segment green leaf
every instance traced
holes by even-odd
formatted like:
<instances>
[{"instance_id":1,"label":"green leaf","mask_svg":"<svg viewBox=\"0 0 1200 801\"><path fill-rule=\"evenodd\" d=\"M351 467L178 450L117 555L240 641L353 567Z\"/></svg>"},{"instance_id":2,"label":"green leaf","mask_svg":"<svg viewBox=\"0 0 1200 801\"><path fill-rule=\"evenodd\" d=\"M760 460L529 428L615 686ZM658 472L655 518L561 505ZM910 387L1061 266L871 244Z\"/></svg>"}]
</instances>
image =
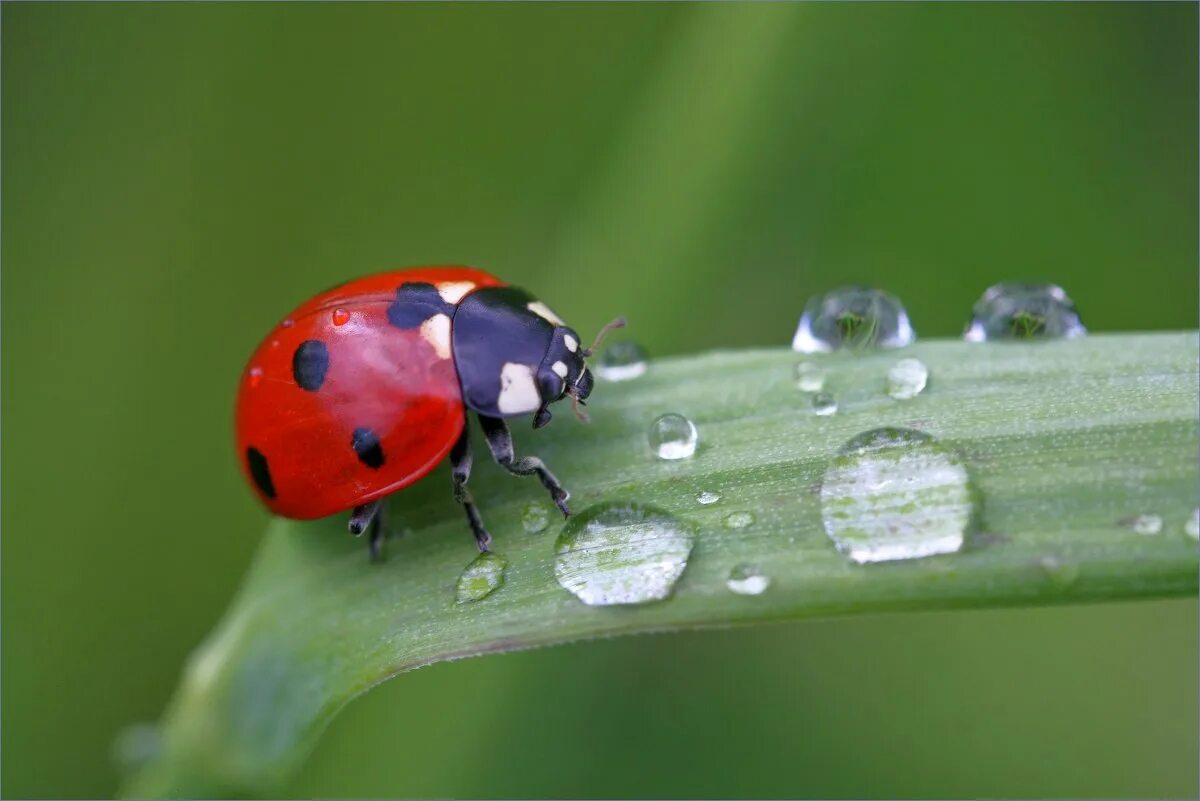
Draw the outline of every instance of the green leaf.
<instances>
[{"instance_id":1,"label":"green leaf","mask_svg":"<svg viewBox=\"0 0 1200 801\"><path fill-rule=\"evenodd\" d=\"M901 357L894 351L817 357L840 408L831 417L814 415L811 396L796 388L797 355L780 349L718 353L655 362L642 378L596 386L590 426L577 425L566 412L543 432L518 431L518 451L543 456L573 493L572 506L586 518L604 504L636 505L675 519L696 541L686 568L667 601L623 606L587 606L556 582L554 561L561 517L533 532L552 509L538 482L513 479L478 457L471 485L502 558L479 564L460 588L459 575L478 556L444 469L395 498L392 514L404 535L387 543L387 562L369 565L364 543L350 538L340 517L312 523L273 521L249 576L222 623L192 658L164 722L162 750L125 788L135 795L277 794L329 721L351 698L397 673L444 660L618 634L791 619L839 613L1065 602L1196 594L1197 542L1187 530L1196 510L1198 427L1198 341L1196 333L1088 337L1074 341L975 345L954 341L926 341L901 352L929 368L929 387L911 400L894 400L885 393L887 369ZM850 438L881 426L910 427L929 435L967 467L977 508L961 553L877 564L854 564L837 550L823 531L821 489L825 469ZM652 456L646 437L649 424L666 411L687 415L700 431L694 457L669 463ZM744 565L756 565L771 583L759 596L731 593L725 581ZM489 593L492 569L506 566L502 583ZM701 491L721 496L715 503L698 503ZM481 600L459 603L458 592Z\"/></svg>"}]
</instances>

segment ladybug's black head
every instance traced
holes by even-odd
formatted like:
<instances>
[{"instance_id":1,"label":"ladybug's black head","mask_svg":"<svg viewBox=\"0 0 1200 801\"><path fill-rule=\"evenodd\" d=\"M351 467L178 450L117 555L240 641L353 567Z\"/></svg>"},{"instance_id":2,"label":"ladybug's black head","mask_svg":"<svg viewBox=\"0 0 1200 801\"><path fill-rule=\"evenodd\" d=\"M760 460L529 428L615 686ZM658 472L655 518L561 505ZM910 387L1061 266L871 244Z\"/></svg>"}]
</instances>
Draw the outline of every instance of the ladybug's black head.
<instances>
[{"instance_id":1,"label":"ladybug's black head","mask_svg":"<svg viewBox=\"0 0 1200 801\"><path fill-rule=\"evenodd\" d=\"M567 397L571 398L579 415L578 404L584 401L591 393L594 381L591 373L586 366L585 359L590 352L582 348L577 332L568 327L559 325L553 329L544 358L537 372L537 383L542 402L534 417L534 428L540 428L549 422L551 416L546 406Z\"/></svg>"}]
</instances>

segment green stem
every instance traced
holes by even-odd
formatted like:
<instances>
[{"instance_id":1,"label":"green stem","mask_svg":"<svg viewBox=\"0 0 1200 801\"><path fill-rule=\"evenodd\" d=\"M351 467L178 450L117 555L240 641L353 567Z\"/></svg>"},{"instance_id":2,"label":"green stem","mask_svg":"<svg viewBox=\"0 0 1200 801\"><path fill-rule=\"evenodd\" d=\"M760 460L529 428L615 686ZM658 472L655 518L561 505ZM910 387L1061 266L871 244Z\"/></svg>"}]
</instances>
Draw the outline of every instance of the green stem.
<instances>
[{"instance_id":1,"label":"green stem","mask_svg":"<svg viewBox=\"0 0 1200 801\"><path fill-rule=\"evenodd\" d=\"M346 537L343 519L272 523L249 576L222 623L190 661L164 722L162 751L125 788L130 795L183 796L277 794L331 718L353 697L393 675L438 661L617 634L792 619L828 614L1142 598L1197 593L1197 543L1186 530L1196 508L1198 427L1198 341L1195 333L1087 337L1069 342L973 345L955 341L926 341L902 351L929 366L929 387L914 399L898 401L884 393L886 370L900 357L897 352L845 353L819 359L840 409L832 416L813 415L811 398L795 388L796 354L781 350L727 352L655 362L643 378L596 387L591 426L578 426L565 415L543 433L518 432L518 450L542 455L571 489L577 512L611 501L650 504L696 528L696 546L670 600L633 606L585 606L554 578L555 520L541 533L528 532L521 522L529 506L550 508L537 482L519 482L478 461L472 488L508 566L504 585L479 602L455 604L455 581L476 554L443 472L398 496L393 515L408 524L403 538L389 542L386 563L368 565L363 543ZM883 425L918 428L958 454L969 472L978 504L966 545L960 553L881 564L854 565L836 550L823 530L820 487L832 455L852 436ZM700 448L691 459L666 463L650 454L645 435L650 422L665 411L686 414L700 429ZM731 569L744 562L759 565L772 583L760 596L737 595L725 587ZM1133 517L1160 516L1159 533L1137 533ZM737 529L723 522L732 512L751 512L753 523ZM702 490L721 495L716 504L698 504Z\"/></svg>"}]
</instances>

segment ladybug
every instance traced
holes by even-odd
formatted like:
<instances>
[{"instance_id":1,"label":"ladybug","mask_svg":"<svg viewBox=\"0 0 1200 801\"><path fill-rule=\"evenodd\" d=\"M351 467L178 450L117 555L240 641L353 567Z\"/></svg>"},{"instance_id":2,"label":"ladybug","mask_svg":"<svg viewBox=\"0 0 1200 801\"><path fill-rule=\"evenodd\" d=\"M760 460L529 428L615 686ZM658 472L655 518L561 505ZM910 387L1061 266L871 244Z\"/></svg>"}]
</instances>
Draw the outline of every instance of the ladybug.
<instances>
[{"instance_id":1,"label":"ladybug","mask_svg":"<svg viewBox=\"0 0 1200 801\"><path fill-rule=\"evenodd\" d=\"M513 475L536 475L564 515L569 515L567 490L537 456L516 457L506 419L531 414L534 429L543 427L552 419L548 406L569 396L578 417L587 420L580 408L593 389L593 376L584 362L609 329L625 324L619 319L605 327L590 350L582 347L577 333L534 296L485 272L462 266L437 266L389 271L352 280L309 299L275 327L255 350L241 376L236 405L236 441L245 475L265 505L275 514L292 519L313 519L351 510L349 529L356 537L369 529L369 553L376 560L382 551L384 499L428 474L449 455L455 499L463 506L478 549L487 551L492 540L466 486L472 465L467 414L476 413L494 461Z\"/></svg>"}]
</instances>

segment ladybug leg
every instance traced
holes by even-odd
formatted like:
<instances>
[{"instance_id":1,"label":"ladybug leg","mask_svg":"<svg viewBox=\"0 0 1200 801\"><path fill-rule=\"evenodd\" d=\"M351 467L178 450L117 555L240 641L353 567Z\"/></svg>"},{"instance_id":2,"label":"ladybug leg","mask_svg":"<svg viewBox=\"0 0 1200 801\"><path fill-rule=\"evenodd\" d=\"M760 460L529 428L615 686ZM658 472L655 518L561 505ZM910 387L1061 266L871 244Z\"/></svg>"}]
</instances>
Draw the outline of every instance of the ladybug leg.
<instances>
[{"instance_id":1,"label":"ladybug leg","mask_svg":"<svg viewBox=\"0 0 1200 801\"><path fill-rule=\"evenodd\" d=\"M453 485L455 498L463 507L478 548L482 552L488 552L492 541L491 537L484 527L481 516L466 485L470 475L473 460L469 439L469 425L464 425L462 433L450 452Z\"/></svg>"},{"instance_id":2,"label":"ladybug leg","mask_svg":"<svg viewBox=\"0 0 1200 801\"><path fill-rule=\"evenodd\" d=\"M511 434L507 425L503 419L479 415L479 419L493 457L498 464L512 474L523 476L536 474L543 485L549 492L552 499L564 516L568 516L570 512L567 502L570 495L539 457L529 456L519 459L515 457Z\"/></svg>"},{"instance_id":3,"label":"ladybug leg","mask_svg":"<svg viewBox=\"0 0 1200 801\"><path fill-rule=\"evenodd\" d=\"M357 537L367 530L369 552L371 561L379 561L382 555L382 547L386 534L386 500L382 499L370 503L355 507L350 518L349 527L350 533Z\"/></svg>"}]
</instances>

